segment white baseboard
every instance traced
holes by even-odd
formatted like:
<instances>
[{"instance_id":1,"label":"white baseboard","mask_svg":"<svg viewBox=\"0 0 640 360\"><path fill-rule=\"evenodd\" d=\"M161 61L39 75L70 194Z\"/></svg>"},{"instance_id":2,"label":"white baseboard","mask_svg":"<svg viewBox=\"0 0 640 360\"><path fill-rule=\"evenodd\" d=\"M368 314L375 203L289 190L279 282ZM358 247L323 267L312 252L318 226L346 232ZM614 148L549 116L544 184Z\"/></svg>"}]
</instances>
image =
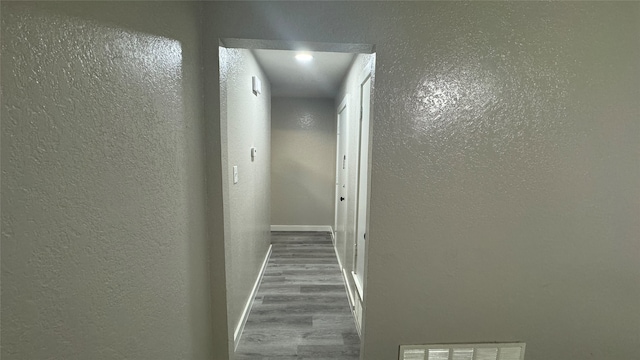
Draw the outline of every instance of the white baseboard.
<instances>
[{"instance_id":1,"label":"white baseboard","mask_svg":"<svg viewBox=\"0 0 640 360\"><path fill-rule=\"evenodd\" d=\"M363 304L362 302L359 298L356 302L354 309L352 313L353 313L355 319L356 327L359 336L361 339L362 335L361 327L363 308Z\"/></svg>"},{"instance_id":2,"label":"white baseboard","mask_svg":"<svg viewBox=\"0 0 640 360\"><path fill-rule=\"evenodd\" d=\"M241 336L250 313L256 294L258 290L266 268L270 257L272 253L272 245L270 245L267 253L263 262L261 269L257 278L255 282L249 298L243 310L242 314L241 319L235 330L234 335L234 352L236 348L237 349Z\"/></svg>"},{"instance_id":3,"label":"white baseboard","mask_svg":"<svg viewBox=\"0 0 640 360\"><path fill-rule=\"evenodd\" d=\"M359 318L358 320L359 315L356 308L359 304L361 310L362 303L360 299L354 298L354 293L352 290L349 280L349 276L347 275L347 271L342 265L334 242L334 250L341 271L345 289L348 295L348 299L350 304L350 307L359 336L361 336L361 332ZM356 302L357 301L360 303L356 304Z\"/></svg>"},{"instance_id":4,"label":"white baseboard","mask_svg":"<svg viewBox=\"0 0 640 360\"><path fill-rule=\"evenodd\" d=\"M345 286L346 291L348 295L348 299L350 304L351 310L353 311L355 307L355 302L353 297L353 293L351 289L351 287L349 283L346 269L344 269L342 265L336 248L334 243L334 250L341 272Z\"/></svg>"},{"instance_id":5,"label":"white baseboard","mask_svg":"<svg viewBox=\"0 0 640 360\"><path fill-rule=\"evenodd\" d=\"M360 299L364 299L364 296L363 287L358 277L354 271L351 272L353 279L354 283L358 292L358 294L360 297Z\"/></svg>"},{"instance_id":6,"label":"white baseboard","mask_svg":"<svg viewBox=\"0 0 640 360\"><path fill-rule=\"evenodd\" d=\"M352 311L355 309L355 301L354 297L353 292L349 283L347 274L346 269L343 269L342 272L343 277L343 281L344 281L347 293L348 293L348 297Z\"/></svg>"},{"instance_id":7,"label":"white baseboard","mask_svg":"<svg viewBox=\"0 0 640 360\"><path fill-rule=\"evenodd\" d=\"M334 247L333 245L334 250L339 266L341 272L343 271L343 267L341 263L340 257L338 253L337 249L334 241Z\"/></svg>"},{"instance_id":8,"label":"white baseboard","mask_svg":"<svg viewBox=\"0 0 640 360\"><path fill-rule=\"evenodd\" d=\"M271 231L308 231L329 232L333 232L332 225L271 225Z\"/></svg>"}]
</instances>

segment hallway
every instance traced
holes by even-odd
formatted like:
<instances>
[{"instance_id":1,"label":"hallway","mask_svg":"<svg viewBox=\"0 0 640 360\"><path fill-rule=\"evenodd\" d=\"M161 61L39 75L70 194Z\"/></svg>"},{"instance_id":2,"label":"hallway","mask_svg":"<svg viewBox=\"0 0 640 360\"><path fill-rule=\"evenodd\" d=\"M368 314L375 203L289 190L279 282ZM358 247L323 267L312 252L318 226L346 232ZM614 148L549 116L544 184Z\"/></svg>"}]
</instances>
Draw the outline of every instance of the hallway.
<instances>
[{"instance_id":1,"label":"hallway","mask_svg":"<svg viewBox=\"0 0 640 360\"><path fill-rule=\"evenodd\" d=\"M330 233L322 232L272 232L272 253L236 352L236 359L358 359L360 344L353 317L333 247Z\"/></svg>"}]
</instances>

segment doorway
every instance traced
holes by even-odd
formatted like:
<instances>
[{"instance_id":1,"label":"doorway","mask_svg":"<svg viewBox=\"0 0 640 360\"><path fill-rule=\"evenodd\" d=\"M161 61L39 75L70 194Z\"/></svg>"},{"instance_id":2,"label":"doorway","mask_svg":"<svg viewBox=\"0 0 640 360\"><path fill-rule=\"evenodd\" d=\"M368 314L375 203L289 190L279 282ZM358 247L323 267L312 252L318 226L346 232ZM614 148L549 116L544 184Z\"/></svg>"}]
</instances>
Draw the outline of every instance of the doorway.
<instances>
[{"instance_id":1,"label":"doorway","mask_svg":"<svg viewBox=\"0 0 640 360\"><path fill-rule=\"evenodd\" d=\"M364 70L372 74L375 56L372 46L230 39L221 41L220 54L221 147L222 152L225 261L227 273L227 294L229 329L233 341L231 350L238 345L254 303L265 300L256 298L271 256L281 244L271 243L271 231L296 231L327 232L330 236L355 322L359 328L362 321L362 310L366 273L366 244L356 244L358 228L366 233L366 206L367 190L359 190L363 183L368 184L368 164L369 142L360 139L364 130L368 135L369 127L363 128L359 111L363 96L359 93L364 89L372 90L371 85L362 87L361 75ZM274 172L266 169L275 161L276 154L271 151L274 140L271 115L273 94L278 93L279 81L265 62L260 62L260 55L275 50L289 52L292 57L300 53L319 58L327 53L348 54L352 57L339 85L332 90L331 123L333 127L332 148L313 152L313 139L300 143L287 160L296 167L286 168L281 177L273 176ZM273 189L272 182L282 180L293 181L285 185L283 193L287 202L293 203L302 198L312 202L321 202L331 216L319 223L274 224L271 220L274 210L274 198L283 195L266 190ZM306 75L297 76L284 65L277 70L285 73L284 79L290 81L288 91L293 92L291 103L303 103L298 97L310 80ZM329 171L309 171L309 159L318 154L330 154L332 167ZM329 190L323 192L312 186L301 190L300 183L310 184L322 177L328 177ZM327 77L309 67L311 78L320 79L320 86L329 89ZM304 218L304 207L292 212L299 218ZM300 116L298 126L304 126L305 116ZM356 288L355 281L358 276L362 279ZM309 115L309 125L314 117Z\"/></svg>"}]
</instances>

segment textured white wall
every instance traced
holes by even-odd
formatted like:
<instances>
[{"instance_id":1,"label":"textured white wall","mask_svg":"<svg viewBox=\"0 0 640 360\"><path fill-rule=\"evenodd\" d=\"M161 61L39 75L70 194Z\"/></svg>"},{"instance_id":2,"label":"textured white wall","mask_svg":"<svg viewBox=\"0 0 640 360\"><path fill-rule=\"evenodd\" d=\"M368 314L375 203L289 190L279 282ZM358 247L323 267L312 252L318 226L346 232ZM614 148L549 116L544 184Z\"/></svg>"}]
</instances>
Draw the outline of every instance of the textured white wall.
<instances>
[{"instance_id":1,"label":"textured white wall","mask_svg":"<svg viewBox=\"0 0 640 360\"><path fill-rule=\"evenodd\" d=\"M271 99L269 82L249 50L241 49L221 49L221 67L223 95L221 99L225 106L221 124L224 201L225 241L229 330L233 333L241 319L243 309L249 298L270 244L270 181L271 159L270 151L271 143ZM252 93L252 76L258 76L262 82L262 93L257 96ZM231 168L238 165L239 182L233 185L233 172ZM250 147L256 147L257 153L255 160L251 160Z\"/></svg>"},{"instance_id":2,"label":"textured white wall","mask_svg":"<svg viewBox=\"0 0 640 360\"><path fill-rule=\"evenodd\" d=\"M200 75L199 7L193 4L97 3L2 3L2 125L2 293L1 297L2 359L212 359L210 304L204 161L204 129Z\"/></svg>"},{"instance_id":3,"label":"textured white wall","mask_svg":"<svg viewBox=\"0 0 640 360\"><path fill-rule=\"evenodd\" d=\"M335 100L322 98L272 98L271 142L272 146L271 189L271 224L280 225L333 225L334 213L336 130Z\"/></svg>"},{"instance_id":4,"label":"textured white wall","mask_svg":"<svg viewBox=\"0 0 640 360\"><path fill-rule=\"evenodd\" d=\"M527 360L605 359L634 359L640 340L640 241L640 167L640 111L638 97L640 85L640 44L638 40L640 3L527 3L371 2L329 3L217 2L205 4L205 35L211 39L222 37L375 44L377 57L376 88L373 110L373 161L368 280L364 328L364 359L395 359L399 344L515 340L527 341ZM205 49L207 97L215 98L218 83L216 49ZM211 103L208 121L217 123L216 106Z\"/></svg>"}]
</instances>

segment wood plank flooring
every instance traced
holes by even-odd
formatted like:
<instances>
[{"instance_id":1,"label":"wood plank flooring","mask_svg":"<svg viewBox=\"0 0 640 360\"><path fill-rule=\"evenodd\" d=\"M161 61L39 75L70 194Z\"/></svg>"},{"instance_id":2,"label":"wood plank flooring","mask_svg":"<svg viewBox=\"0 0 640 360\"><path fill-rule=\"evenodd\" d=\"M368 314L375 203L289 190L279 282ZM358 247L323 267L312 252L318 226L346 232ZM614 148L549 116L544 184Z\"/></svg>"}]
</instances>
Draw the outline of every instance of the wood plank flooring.
<instances>
[{"instance_id":1,"label":"wood plank flooring","mask_svg":"<svg viewBox=\"0 0 640 360\"><path fill-rule=\"evenodd\" d=\"M355 325L343 281L332 244L330 233L316 232L272 232L272 253L236 352L236 359L242 360L291 359L314 359L355 360L359 359L360 340Z\"/></svg>"}]
</instances>

